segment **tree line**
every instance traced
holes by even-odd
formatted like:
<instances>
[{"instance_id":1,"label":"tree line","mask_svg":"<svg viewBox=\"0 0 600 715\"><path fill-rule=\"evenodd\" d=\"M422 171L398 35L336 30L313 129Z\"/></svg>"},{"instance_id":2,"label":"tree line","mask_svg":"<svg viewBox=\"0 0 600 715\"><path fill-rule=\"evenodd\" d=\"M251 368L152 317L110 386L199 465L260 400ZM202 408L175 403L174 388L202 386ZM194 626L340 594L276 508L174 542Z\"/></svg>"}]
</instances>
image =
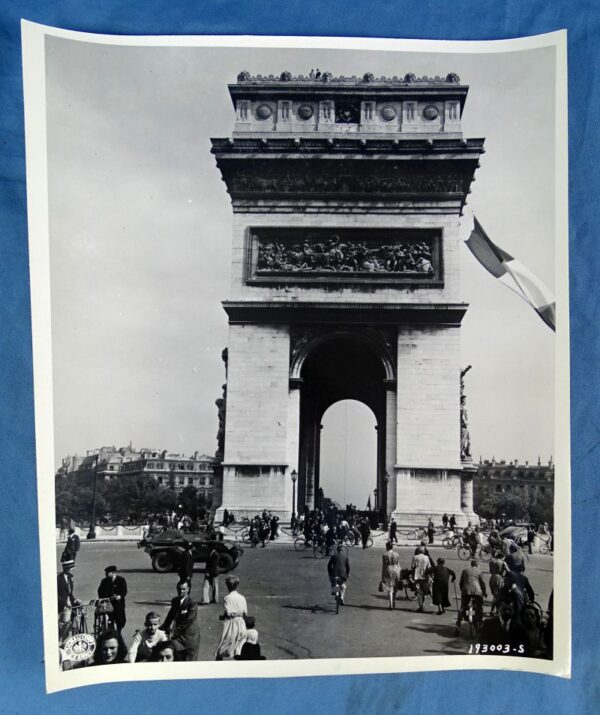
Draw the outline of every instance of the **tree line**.
<instances>
[{"instance_id":1,"label":"tree line","mask_svg":"<svg viewBox=\"0 0 600 715\"><path fill-rule=\"evenodd\" d=\"M116 523L120 522L141 523L156 515L174 511L184 513L195 519L201 516L208 506L206 499L192 486L187 486L180 492L169 486L159 485L151 475L123 475L109 481L98 477L96 491L96 523ZM91 517L94 475L57 475L55 484L56 516L57 526L65 519L88 523Z\"/></svg>"}]
</instances>

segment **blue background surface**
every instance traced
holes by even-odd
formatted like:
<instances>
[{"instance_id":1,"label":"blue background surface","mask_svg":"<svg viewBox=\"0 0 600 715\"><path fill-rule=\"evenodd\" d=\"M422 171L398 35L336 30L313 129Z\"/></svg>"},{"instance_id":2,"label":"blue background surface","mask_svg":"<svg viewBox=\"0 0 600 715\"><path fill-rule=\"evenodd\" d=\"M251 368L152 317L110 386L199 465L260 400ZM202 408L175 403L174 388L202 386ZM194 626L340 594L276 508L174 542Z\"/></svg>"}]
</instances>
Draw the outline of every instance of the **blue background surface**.
<instances>
[{"instance_id":1,"label":"blue background surface","mask_svg":"<svg viewBox=\"0 0 600 715\"><path fill-rule=\"evenodd\" d=\"M600 492L596 476L600 442L598 413L600 349L597 232L599 217L600 82L595 75L600 63L600 4L596 1L519 0L375 1L269 2L120 0L55 2L7 0L0 4L0 106L3 114L0 141L0 453L2 457L0 512L2 532L0 595L2 606L0 636L0 713L100 711L106 713L204 712L327 713L455 712L470 713L600 713L599 626L596 605L600 574L597 538ZM22 84L19 18L74 30L118 34L249 34L369 36L442 39L499 39L537 34L567 28L569 49L570 169L571 392L573 527L573 680L525 674L493 672L464 672L255 681L182 681L96 686L46 696L44 683L35 476L35 454L28 265Z\"/></svg>"}]
</instances>

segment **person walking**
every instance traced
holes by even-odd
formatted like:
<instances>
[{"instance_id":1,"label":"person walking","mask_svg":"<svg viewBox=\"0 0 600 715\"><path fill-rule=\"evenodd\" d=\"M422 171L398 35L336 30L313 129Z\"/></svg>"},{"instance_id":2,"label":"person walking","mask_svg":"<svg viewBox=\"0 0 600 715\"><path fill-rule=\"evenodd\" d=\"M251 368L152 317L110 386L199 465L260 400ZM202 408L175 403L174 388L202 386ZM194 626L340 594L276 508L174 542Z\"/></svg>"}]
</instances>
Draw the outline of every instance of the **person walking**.
<instances>
[{"instance_id":1,"label":"person walking","mask_svg":"<svg viewBox=\"0 0 600 715\"><path fill-rule=\"evenodd\" d=\"M394 518L392 517L389 528L389 541L392 543L398 543L397 532L397 524Z\"/></svg>"},{"instance_id":2,"label":"person walking","mask_svg":"<svg viewBox=\"0 0 600 715\"><path fill-rule=\"evenodd\" d=\"M456 579L456 575L454 571L445 566L445 558L439 557L436 564L432 569L433 580L432 587L432 603L438 607L437 615L445 614L445 609L450 607L449 592L449 582L451 578L453 584Z\"/></svg>"},{"instance_id":3,"label":"person walking","mask_svg":"<svg viewBox=\"0 0 600 715\"><path fill-rule=\"evenodd\" d=\"M423 553L423 548L419 545L413 558L411 567L414 571L414 580L416 584L416 590L418 606L417 613L423 613L425 597L430 594L429 577L431 566L429 557Z\"/></svg>"},{"instance_id":4,"label":"person walking","mask_svg":"<svg viewBox=\"0 0 600 715\"><path fill-rule=\"evenodd\" d=\"M532 524L529 524L527 532L527 542L528 552L531 556L533 552L532 547L536 537L536 533Z\"/></svg>"},{"instance_id":5,"label":"person walking","mask_svg":"<svg viewBox=\"0 0 600 715\"><path fill-rule=\"evenodd\" d=\"M170 637L176 648L176 661L193 661L197 660L199 645L200 633L197 621L197 604L192 600L188 583L181 580L177 585L177 596L171 600L171 606L166 618L161 627Z\"/></svg>"},{"instance_id":6,"label":"person walking","mask_svg":"<svg viewBox=\"0 0 600 715\"><path fill-rule=\"evenodd\" d=\"M204 583L203 582L202 604L217 603L219 594L219 585L218 581L219 573L219 558L218 553L213 545L207 560Z\"/></svg>"},{"instance_id":7,"label":"person walking","mask_svg":"<svg viewBox=\"0 0 600 715\"><path fill-rule=\"evenodd\" d=\"M245 597L238 592L239 578L232 575L228 575L225 582L229 594L224 597L224 612L219 618L224 621L221 637L215 655L217 661L221 661L225 658L231 658L240 654L246 639L246 626L244 618L247 614L247 603Z\"/></svg>"},{"instance_id":8,"label":"person walking","mask_svg":"<svg viewBox=\"0 0 600 715\"><path fill-rule=\"evenodd\" d=\"M75 533L75 529L71 527L68 530L68 535L66 544L61 557L62 562L71 560L75 562L80 548L80 537Z\"/></svg>"},{"instance_id":9,"label":"person walking","mask_svg":"<svg viewBox=\"0 0 600 715\"><path fill-rule=\"evenodd\" d=\"M393 545L390 539L386 544L386 551L382 556L382 571L380 584L382 589L388 596L390 610L395 608L395 599L398 588L401 573L400 564L400 559L398 553L393 550Z\"/></svg>"},{"instance_id":10,"label":"person walking","mask_svg":"<svg viewBox=\"0 0 600 715\"><path fill-rule=\"evenodd\" d=\"M75 606L80 605L80 601L75 598L74 594L73 571L76 565L74 560L71 560L62 562L62 572L57 575L58 618L59 643L63 643L71 633L71 609Z\"/></svg>"},{"instance_id":11,"label":"person walking","mask_svg":"<svg viewBox=\"0 0 600 715\"><path fill-rule=\"evenodd\" d=\"M117 567L113 565L105 567L105 578L102 579L97 591L99 599L111 599L113 607L113 616L116 630L120 633L125 625L126 621L125 606L125 598L127 594L127 584L124 577L117 575Z\"/></svg>"},{"instance_id":12,"label":"person walking","mask_svg":"<svg viewBox=\"0 0 600 715\"><path fill-rule=\"evenodd\" d=\"M519 551L519 547L513 542L509 548L509 553L505 559L506 565L509 570L518 573L523 573L525 570L525 561L523 555Z\"/></svg>"}]
</instances>

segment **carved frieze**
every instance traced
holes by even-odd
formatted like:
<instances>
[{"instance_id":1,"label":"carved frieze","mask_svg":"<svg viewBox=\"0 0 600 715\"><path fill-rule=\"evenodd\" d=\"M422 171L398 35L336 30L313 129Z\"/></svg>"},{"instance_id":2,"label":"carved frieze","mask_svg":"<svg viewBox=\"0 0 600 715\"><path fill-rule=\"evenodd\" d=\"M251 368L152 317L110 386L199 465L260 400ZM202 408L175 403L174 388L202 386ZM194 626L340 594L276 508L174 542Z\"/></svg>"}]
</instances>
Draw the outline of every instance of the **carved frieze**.
<instances>
[{"instance_id":1,"label":"carved frieze","mask_svg":"<svg viewBox=\"0 0 600 715\"><path fill-rule=\"evenodd\" d=\"M258 227L249 229L248 281L262 281L274 278L290 279L351 280L358 279L378 281L382 278L401 282L415 280L423 284L434 284L442 278L440 231L421 229L374 229L322 228L318 229Z\"/></svg>"},{"instance_id":2,"label":"carved frieze","mask_svg":"<svg viewBox=\"0 0 600 715\"><path fill-rule=\"evenodd\" d=\"M350 167L339 162L321 163L317 171L300 170L289 162L255 162L239 166L231 173L224 168L229 191L235 194L257 193L264 194L359 194L382 195L451 194L466 194L471 177L445 167L382 165L378 163L371 166L363 165Z\"/></svg>"}]
</instances>

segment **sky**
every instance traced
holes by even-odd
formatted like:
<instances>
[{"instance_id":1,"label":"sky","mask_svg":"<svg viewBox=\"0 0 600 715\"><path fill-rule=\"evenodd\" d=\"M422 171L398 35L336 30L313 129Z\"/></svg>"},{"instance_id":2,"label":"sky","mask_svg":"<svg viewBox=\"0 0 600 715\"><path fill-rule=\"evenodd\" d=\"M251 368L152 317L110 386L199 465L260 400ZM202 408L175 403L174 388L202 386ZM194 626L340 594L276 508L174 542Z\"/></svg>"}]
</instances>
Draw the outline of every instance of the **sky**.
<instances>
[{"instance_id":1,"label":"sky","mask_svg":"<svg viewBox=\"0 0 600 715\"><path fill-rule=\"evenodd\" d=\"M104 445L151 447L190 455L196 450L213 455L216 448L217 412L214 404L226 379L220 353L227 344L227 320L220 302L229 296L232 214L229 198L210 150L210 137L230 137L235 116L226 86L243 68L253 74L307 74L313 66L336 74L441 75L456 71L470 88L461 122L465 137L486 137L485 151L467 203L491 238L554 289L554 50L546 49L483 55L325 50L113 47L50 37L46 41L47 117L55 448L55 460ZM554 452L554 335L521 299L494 280L464 247L461 259L461 295L470 305L462 325L462 364L474 366L465 379L473 457L547 461ZM366 407L343 403L332 407L323 420L322 476L325 492L340 502L364 504L375 485L374 417Z\"/></svg>"}]
</instances>

